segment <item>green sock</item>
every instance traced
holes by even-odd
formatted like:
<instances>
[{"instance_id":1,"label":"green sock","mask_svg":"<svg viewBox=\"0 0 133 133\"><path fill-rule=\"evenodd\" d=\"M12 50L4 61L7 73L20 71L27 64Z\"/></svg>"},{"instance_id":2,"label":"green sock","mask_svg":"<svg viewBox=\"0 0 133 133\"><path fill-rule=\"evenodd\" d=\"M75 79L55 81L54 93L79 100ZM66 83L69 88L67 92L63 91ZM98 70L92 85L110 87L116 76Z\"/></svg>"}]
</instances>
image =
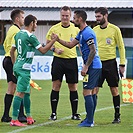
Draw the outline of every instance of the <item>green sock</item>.
<instances>
[{"instance_id":1,"label":"green sock","mask_svg":"<svg viewBox=\"0 0 133 133\"><path fill-rule=\"evenodd\" d=\"M24 105L27 117L31 116L30 111L30 102L31 104L30 99L30 94L28 93L26 93L24 97Z\"/></svg>"},{"instance_id":2,"label":"green sock","mask_svg":"<svg viewBox=\"0 0 133 133\"><path fill-rule=\"evenodd\" d=\"M14 97L13 106L13 110L12 117L13 115L12 119L15 120L19 119L18 118L18 116L19 112L22 99L23 98L21 98L17 96Z\"/></svg>"}]
</instances>

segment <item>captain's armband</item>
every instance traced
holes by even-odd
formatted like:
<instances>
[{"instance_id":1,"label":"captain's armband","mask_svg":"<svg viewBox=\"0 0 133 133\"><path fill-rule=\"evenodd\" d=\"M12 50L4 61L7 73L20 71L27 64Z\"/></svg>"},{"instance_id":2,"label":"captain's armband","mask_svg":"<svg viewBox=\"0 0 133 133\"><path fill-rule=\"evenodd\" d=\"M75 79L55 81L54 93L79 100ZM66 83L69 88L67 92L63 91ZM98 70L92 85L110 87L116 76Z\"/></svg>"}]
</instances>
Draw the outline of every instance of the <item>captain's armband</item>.
<instances>
[{"instance_id":1,"label":"captain's armband","mask_svg":"<svg viewBox=\"0 0 133 133\"><path fill-rule=\"evenodd\" d=\"M94 44L94 39L92 38L87 41L88 46Z\"/></svg>"}]
</instances>

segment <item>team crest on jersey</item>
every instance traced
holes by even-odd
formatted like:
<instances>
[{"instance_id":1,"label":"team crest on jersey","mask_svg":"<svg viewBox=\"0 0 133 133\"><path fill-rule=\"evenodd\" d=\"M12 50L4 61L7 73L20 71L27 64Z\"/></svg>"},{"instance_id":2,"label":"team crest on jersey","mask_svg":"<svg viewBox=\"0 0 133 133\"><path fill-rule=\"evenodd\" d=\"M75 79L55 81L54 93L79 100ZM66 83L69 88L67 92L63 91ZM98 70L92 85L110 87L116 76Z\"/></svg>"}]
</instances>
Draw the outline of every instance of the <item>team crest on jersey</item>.
<instances>
[{"instance_id":1,"label":"team crest on jersey","mask_svg":"<svg viewBox=\"0 0 133 133\"><path fill-rule=\"evenodd\" d=\"M109 45L111 44L111 39L110 38L106 38L106 44L110 44Z\"/></svg>"}]
</instances>

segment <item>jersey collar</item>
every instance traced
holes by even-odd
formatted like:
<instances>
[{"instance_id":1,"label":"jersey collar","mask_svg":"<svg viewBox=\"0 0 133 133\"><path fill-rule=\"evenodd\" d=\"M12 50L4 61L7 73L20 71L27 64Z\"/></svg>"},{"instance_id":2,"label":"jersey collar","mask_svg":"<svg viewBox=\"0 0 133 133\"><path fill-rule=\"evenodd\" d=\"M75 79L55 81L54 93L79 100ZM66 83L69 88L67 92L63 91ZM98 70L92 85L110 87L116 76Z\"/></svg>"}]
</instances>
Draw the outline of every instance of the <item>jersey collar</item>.
<instances>
[{"instance_id":1,"label":"jersey collar","mask_svg":"<svg viewBox=\"0 0 133 133\"><path fill-rule=\"evenodd\" d=\"M14 25L20 29L20 27L16 24L14 24Z\"/></svg>"}]
</instances>

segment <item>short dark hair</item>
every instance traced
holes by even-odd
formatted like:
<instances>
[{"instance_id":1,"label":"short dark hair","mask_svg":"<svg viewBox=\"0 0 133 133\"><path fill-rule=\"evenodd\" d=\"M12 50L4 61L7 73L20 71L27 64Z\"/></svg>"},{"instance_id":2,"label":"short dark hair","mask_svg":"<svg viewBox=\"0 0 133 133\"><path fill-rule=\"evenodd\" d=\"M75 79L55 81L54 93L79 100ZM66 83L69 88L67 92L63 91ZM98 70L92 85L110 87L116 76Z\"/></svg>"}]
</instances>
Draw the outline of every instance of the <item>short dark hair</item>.
<instances>
[{"instance_id":1,"label":"short dark hair","mask_svg":"<svg viewBox=\"0 0 133 133\"><path fill-rule=\"evenodd\" d=\"M96 13L101 13L103 15L108 14L108 9L105 7L100 7L96 9L95 12Z\"/></svg>"},{"instance_id":2,"label":"short dark hair","mask_svg":"<svg viewBox=\"0 0 133 133\"><path fill-rule=\"evenodd\" d=\"M81 17L83 20L85 22L87 18L87 13L83 10L75 10L74 13L75 14L79 17Z\"/></svg>"},{"instance_id":3,"label":"short dark hair","mask_svg":"<svg viewBox=\"0 0 133 133\"><path fill-rule=\"evenodd\" d=\"M60 11L64 10L65 11L69 10L71 13L71 8L67 6L63 6L60 10Z\"/></svg>"},{"instance_id":4,"label":"short dark hair","mask_svg":"<svg viewBox=\"0 0 133 133\"><path fill-rule=\"evenodd\" d=\"M34 16L30 14L31 15L26 16L24 20L24 24L25 26L29 26L32 21L34 22L32 23L36 22L34 21L38 19Z\"/></svg>"},{"instance_id":5,"label":"short dark hair","mask_svg":"<svg viewBox=\"0 0 133 133\"><path fill-rule=\"evenodd\" d=\"M20 9L13 9L10 15L10 16L13 22L15 19L15 18L19 16L21 12L23 15L24 13L24 11Z\"/></svg>"}]
</instances>

